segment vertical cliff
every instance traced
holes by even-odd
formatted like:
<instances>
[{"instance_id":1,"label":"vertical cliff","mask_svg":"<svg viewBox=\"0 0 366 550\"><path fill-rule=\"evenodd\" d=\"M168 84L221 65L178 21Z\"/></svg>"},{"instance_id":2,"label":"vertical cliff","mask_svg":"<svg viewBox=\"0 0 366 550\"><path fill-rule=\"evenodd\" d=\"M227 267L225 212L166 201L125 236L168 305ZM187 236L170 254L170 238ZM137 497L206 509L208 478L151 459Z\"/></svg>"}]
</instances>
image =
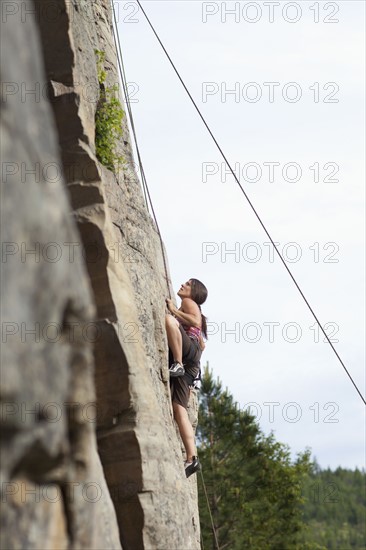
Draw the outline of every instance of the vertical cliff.
<instances>
[{"instance_id":1,"label":"vertical cliff","mask_svg":"<svg viewBox=\"0 0 366 550\"><path fill-rule=\"evenodd\" d=\"M134 168L127 122L124 116L122 138L116 143L116 153L124 159L123 165L113 172L97 161L95 119L104 91L118 82L116 54L113 41L109 0L55 0L49 8L41 1L12 2L4 20L2 35L2 167L3 301L2 318L3 339L1 392L3 437L2 446L2 548L100 548L194 550L200 547L195 475L186 481L182 465L181 445L172 419L164 322L167 287L159 236L148 212ZM196 422L196 401L194 395L190 409L192 421ZM101 83L100 70L106 71ZM37 323L41 334L36 338Z\"/></svg>"}]
</instances>

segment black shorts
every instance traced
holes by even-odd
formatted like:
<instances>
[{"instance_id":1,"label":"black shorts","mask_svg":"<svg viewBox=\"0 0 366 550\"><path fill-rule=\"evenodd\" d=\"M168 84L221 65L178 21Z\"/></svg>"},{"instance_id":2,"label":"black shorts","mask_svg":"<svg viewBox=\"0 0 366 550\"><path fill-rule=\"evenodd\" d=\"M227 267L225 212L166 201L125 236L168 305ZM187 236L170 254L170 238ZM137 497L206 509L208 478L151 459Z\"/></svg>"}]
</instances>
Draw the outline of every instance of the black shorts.
<instances>
[{"instance_id":1,"label":"black shorts","mask_svg":"<svg viewBox=\"0 0 366 550\"><path fill-rule=\"evenodd\" d=\"M198 340L194 338L189 337L184 330L180 323L179 328L182 335L182 347L183 353L182 358L185 371L185 376L179 377L171 378L170 385L172 400L187 409L190 395L190 387L199 372L200 366L200 360L202 353ZM169 349L169 366L173 361L174 359Z\"/></svg>"}]
</instances>

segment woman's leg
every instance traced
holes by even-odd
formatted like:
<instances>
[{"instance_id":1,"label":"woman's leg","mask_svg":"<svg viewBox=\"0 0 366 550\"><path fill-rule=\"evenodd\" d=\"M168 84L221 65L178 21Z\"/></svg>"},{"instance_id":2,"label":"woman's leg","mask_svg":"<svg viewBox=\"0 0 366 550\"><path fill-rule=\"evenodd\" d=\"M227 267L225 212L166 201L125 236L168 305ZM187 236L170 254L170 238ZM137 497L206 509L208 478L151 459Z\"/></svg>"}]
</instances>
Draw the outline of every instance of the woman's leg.
<instances>
[{"instance_id":1,"label":"woman's leg","mask_svg":"<svg viewBox=\"0 0 366 550\"><path fill-rule=\"evenodd\" d=\"M193 428L189 420L187 410L181 405L173 401L173 405L174 417L178 425L179 430L186 452L188 462L192 461L192 457L197 455L196 450L194 433Z\"/></svg>"},{"instance_id":2,"label":"woman's leg","mask_svg":"<svg viewBox=\"0 0 366 550\"><path fill-rule=\"evenodd\" d=\"M168 314L166 316L166 329L169 347L173 355L174 360L182 364L182 336L179 327L179 323L172 315Z\"/></svg>"}]
</instances>

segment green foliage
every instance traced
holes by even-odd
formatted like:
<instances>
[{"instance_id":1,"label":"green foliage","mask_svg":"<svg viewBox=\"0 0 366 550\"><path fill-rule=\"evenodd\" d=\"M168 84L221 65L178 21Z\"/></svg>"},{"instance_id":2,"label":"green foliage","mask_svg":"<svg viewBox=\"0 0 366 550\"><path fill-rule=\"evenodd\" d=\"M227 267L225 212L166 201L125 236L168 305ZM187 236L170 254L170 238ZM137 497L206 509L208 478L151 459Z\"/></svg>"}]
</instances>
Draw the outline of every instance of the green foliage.
<instances>
[{"instance_id":1,"label":"green foliage","mask_svg":"<svg viewBox=\"0 0 366 550\"><path fill-rule=\"evenodd\" d=\"M315 464L313 470L307 478L304 487L305 502L303 506L304 514L304 521L309 526L302 539L304 543L311 540L323 545L328 549L366 549L366 497L365 492L366 476L365 471L355 470L355 471L339 468L334 471L328 469L322 470Z\"/></svg>"},{"instance_id":2,"label":"green foliage","mask_svg":"<svg viewBox=\"0 0 366 550\"><path fill-rule=\"evenodd\" d=\"M104 68L105 58L105 52L95 49L94 51L96 55L97 61L97 69L98 81L101 86L102 83L103 85L106 80L106 72Z\"/></svg>"},{"instance_id":3,"label":"green foliage","mask_svg":"<svg viewBox=\"0 0 366 550\"><path fill-rule=\"evenodd\" d=\"M203 465L203 472L220 548L262 550L281 550L306 548L299 545L299 535L304 527L302 520L302 484L311 467L308 452L299 455L293 464L290 458L290 452L287 446L275 441L273 435L266 436L262 433L253 416L238 408L229 392L223 389L221 383L213 380L212 374L206 365L203 376L200 397L200 416L198 432L199 455ZM210 548L214 547L211 524L201 482L199 483L201 524L204 546ZM309 545L309 550L317 547Z\"/></svg>"},{"instance_id":4,"label":"green foliage","mask_svg":"<svg viewBox=\"0 0 366 550\"><path fill-rule=\"evenodd\" d=\"M122 124L124 113L118 97L118 85L107 87L105 86L106 76L106 72L104 68L105 57L105 53L96 49L98 80L100 88L100 96L95 117L95 134L96 154L99 161L110 170L116 172L124 160L122 156L117 154L117 147L118 141L123 137Z\"/></svg>"},{"instance_id":5,"label":"green foliage","mask_svg":"<svg viewBox=\"0 0 366 550\"><path fill-rule=\"evenodd\" d=\"M239 409L228 389L224 390L220 381L213 379L212 373L206 365L202 378L198 429L197 434L198 451L203 468L203 475L220 549L241 550L334 550L365 549L365 472L344 470L339 468L334 472L320 469L316 463L310 461L310 450L299 454L295 461L291 460L288 446L275 441L273 434L267 436L262 433L254 417ZM200 519L204 548L216 548L202 480L198 475Z\"/></svg>"}]
</instances>

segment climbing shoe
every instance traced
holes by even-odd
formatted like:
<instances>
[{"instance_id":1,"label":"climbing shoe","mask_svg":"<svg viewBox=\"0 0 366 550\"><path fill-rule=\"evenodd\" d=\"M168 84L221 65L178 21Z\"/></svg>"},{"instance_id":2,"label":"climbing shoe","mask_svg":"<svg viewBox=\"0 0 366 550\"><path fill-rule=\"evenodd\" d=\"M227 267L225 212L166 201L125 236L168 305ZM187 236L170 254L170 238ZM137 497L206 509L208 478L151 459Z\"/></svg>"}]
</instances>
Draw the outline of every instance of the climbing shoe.
<instances>
[{"instance_id":1,"label":"climbing shoe","mask_svg":"<svg viewBox=\"0 0 366 550\"><path fill-rule=\"evenodd\" d=\"M184 375L185 373L185 371L182 364L178 362L174 362L170 367L169 370L171 378L172 377L180 377Z\"/></svg>"},{"instance_id":2,"label":"climbing shoe","mask_svg":"<svg viewBox=\"0 0 366 550\"><path fill-rule=\"evenodd\" d=\"M201 469L201 465L197 456L193 456L192 458L192 462L185 462L185 468L186 476L187 478Z\"/></svg>"}]
</instances>

